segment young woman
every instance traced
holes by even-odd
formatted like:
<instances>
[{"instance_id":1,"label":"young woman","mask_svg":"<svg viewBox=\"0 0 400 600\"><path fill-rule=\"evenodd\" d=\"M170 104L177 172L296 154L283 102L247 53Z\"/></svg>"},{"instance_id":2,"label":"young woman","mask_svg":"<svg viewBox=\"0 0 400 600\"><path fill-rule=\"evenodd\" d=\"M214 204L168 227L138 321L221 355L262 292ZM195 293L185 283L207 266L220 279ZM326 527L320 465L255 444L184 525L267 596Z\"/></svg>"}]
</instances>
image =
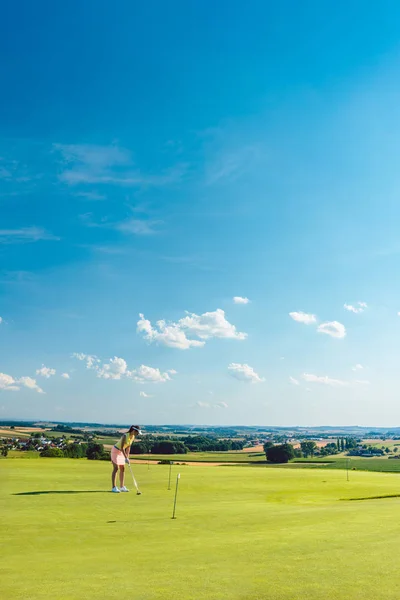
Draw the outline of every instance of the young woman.
<instances>
[{"instance_id":1,"label":"young woman","mask_svg":"<svg viewBox=\"0 0 400 600\"><path fill-rule=\"evenodd\" d=\"M113 465L112 478L112 492L117 493L130 491L124 486L125 468L125 464L129 464L129 458L130 448L136 437L142 433L138 425L132 425L127 433L123 435L111 450L111 460ZM117 471L119 470L120 489L116 485Z\"/></svg>"}]
</instances>

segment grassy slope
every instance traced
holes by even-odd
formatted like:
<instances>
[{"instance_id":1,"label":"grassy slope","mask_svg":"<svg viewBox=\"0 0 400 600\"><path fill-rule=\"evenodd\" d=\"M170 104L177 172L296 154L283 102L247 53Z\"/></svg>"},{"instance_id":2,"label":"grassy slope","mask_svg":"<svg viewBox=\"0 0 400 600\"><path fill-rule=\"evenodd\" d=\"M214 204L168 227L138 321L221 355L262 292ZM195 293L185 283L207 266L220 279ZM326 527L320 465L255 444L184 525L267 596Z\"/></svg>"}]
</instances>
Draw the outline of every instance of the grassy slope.
<instances>
[{"instance_id":1,"label":"grassy slope","mask_svg":"<svg viewBox=\"0 0 400 600\"><path fill-rule=\"evenodd\" d=\"M284 465L265 464L265 453L223 452L224 453L211 452L198 453L190 453L179 455L131 455L131 460L146 460L156 462L160 460L170 460L181 463L186 462L200 462L241 463L245 466L250 463L260 467L292 469L346 469L347 462L347 458L343 456L330 456L319 459L299 459ZM349 460L349 469L352 469L383 472L400 472L400 460L396 460L385 458L367 458L351 457Z\"/></svg>"},{"instance_id":2,"label":"grassy slope","mask_svg":"<svg viewBox=\"0 0 400 600\"><path fill-rule=\"evenodd\" d=\"M2 557L1 591L5 598L40 600L67 598L71 600L115 599L128 596L137 600L191 599L276 600L341 600L346 597L355 600L397 600L399 587L398 554L400 527L400 499L393 499L344 502L339 499L393 494L400 492L400 480L398 475L354 472L348 484L343 471L331 470L182 467L177 521L170 520L173 492L167 492L168 467L135 465L135 472L144 492L141 497L131 494L113 495L107 492L110 467L106 462L42 459L1 461L3 484L0 491L0 550ZM35 495L13 495L37 491L49 492Z\"/></svg>"},{"instance_id":3,"label":"grassy slope","mask_svg":"<svg viewBox=\"0 0 400 600\"><path fill-rule=\"evenodd\" d=\"M132 460L147 460L151 461L168 460L179 462L230 462L234 463L243 462L265 462L265 453L247 453L239 451L235 452L188 452L187 454L167 455L146 454L144 455L131 455Z\"/></svg>"}]
</instances>

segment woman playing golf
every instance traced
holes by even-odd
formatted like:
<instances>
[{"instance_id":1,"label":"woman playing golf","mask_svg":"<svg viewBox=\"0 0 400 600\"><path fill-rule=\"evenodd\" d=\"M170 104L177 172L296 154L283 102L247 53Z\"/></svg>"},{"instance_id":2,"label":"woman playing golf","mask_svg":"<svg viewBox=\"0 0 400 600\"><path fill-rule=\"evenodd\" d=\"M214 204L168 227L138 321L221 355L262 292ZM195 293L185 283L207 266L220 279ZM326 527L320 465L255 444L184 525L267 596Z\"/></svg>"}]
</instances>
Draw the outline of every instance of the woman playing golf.
<instances>
[{"instance_id":1,"label":"woman playing golf","mask_svg":"<svg viewBox=\"0 0 400 600\"><path fill-rule=\"evenodd\" d=\"M129 458L130 448L136 437L142 433L138 425L132 425L127 433L123 435L117 443L113 447L111 451L111 460L113 464L112 479L112 492L117 493L130 491L124 486L125 470L125 464L129 464ZM116 485L117 471L119 470L120 489Z\"/></svg>"}]
</instances>

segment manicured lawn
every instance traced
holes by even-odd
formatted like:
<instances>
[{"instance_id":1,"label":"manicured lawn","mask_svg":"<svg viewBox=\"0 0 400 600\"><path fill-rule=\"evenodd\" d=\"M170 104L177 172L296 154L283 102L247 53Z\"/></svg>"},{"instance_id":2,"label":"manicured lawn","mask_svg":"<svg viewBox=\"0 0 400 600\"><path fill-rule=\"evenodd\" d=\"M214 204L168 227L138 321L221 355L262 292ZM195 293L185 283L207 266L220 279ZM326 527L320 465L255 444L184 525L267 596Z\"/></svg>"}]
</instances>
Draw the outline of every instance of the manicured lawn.
<instances>
[{"instance_id":1,"label":"manicured lawn","mask_svg":"<svg viewBox=\"0 0 400 600\"><path fill-rule=\"evenodd\" d=\"M343 470L332 469L306 469L238 467L173 467L174 478L179 469L181 473L177 520L171 520L173 492L167 490L169 466L133 465L144 495L108 493L110 466L105 462L63 459L1 460L0 512L1 598L40 600L56 599L89 600L131 598L138 600L220 600L344 600L398 600L400 583L398 564L400 529L400 498L351 501L345 500L400 493L400 475L353 471L349 483Z\"/></svg>"},{"instance_id":2,"label":"manicured lawn","mask_svg":"<svg viewBox=\"0 0 400 600\"><path fill-rule=\"evenodd\" d=\"M393 472L395 473L400 472L400 459L376 458L350 457L347 459L342 457L328 457L325 459L316 459L312 461L301 459L295 462L288 464L286 468L312 468L335 469L346 469L348 459L349 471L352 471L353 469L377 472Z\"/></svg>"},{"instance_id":3,"label":"manicured lawn","mask_svg":"<svg viewBox=\"0 0 400 600\"><path fill-rule=\"evenodd\" d=\"M266 463L266 458L265 453L254 453L238 451L233 452L189 452L185 454L168 455L146 454L141 455L131 454L131 460L147 460L151 461L168 460L181 463L184 462L225 462L229 463L250 462Z\"/></svg>"}]
</instances>

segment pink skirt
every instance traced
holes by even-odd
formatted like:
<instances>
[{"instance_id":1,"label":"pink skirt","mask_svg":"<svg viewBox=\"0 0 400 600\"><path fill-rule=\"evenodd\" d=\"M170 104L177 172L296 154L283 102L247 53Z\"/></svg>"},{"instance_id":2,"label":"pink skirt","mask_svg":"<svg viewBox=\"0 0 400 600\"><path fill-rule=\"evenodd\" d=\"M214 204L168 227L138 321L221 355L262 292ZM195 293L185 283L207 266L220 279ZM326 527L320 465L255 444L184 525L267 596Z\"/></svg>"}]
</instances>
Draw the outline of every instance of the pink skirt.
<instances>
[{"instance_id":1,"label":"pink skirt","mask_svg":"<svg viewBox=\"0 0 400 600\"><path fill-rule=\"evenodd\" d=\"M111 460L114 464L119 466L125 464L125 454L120 450L113 446L111 450Z\"/></svg>"}]
</instances>

